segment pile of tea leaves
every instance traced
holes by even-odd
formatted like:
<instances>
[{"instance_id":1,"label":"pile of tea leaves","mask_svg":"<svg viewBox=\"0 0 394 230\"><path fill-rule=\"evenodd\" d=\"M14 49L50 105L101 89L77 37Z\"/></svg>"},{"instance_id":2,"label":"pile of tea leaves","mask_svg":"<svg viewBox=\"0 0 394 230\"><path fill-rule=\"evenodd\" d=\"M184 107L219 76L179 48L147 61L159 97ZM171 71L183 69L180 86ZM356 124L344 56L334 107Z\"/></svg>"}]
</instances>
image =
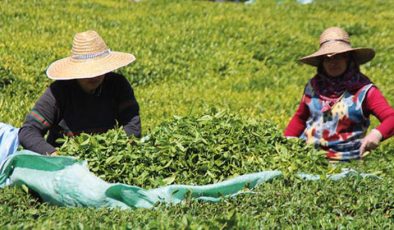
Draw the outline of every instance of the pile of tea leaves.
<instances>
[{"instance_id":1,"label":"pile of tea leaves","mask_svg":"<svg viewBox=\"0 0 394 230\"><path fill-rule=\"evenodd\" d=\"M269 121L244 120L233 114L213 110L206 115L185 117L176 117L163 123L151 131L141 139L128 138L121 128L112 130L104 134L96 135L83 134L77 137L64 139L65 142L60 149L61 154L76 156L81 159L87 160L91 170L105 180L111 182L118 182L147 187L153 187L175 183L190 184L203 184L214 183L238 175L266 170L281 170L285 176L291 176L298 172L305 172L317 174L325 174L329 168L323 153L318 151L296 139L286 139L274 123Z\"/></svg>"}]
</instances>

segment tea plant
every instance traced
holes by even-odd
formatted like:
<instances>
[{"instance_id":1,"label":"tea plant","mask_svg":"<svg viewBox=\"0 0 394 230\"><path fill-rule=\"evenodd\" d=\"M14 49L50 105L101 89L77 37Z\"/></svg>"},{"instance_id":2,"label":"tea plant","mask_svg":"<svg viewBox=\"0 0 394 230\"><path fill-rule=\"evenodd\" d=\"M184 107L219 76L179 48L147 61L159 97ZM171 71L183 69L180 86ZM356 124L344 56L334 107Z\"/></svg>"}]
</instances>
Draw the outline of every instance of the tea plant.
<instances>
[{"instance_id":1,"label":"tea plant","mask_svg":"<svg viewBox=\"0 0 394 230\"><path fill-rule=\"evenodd\" d=\"M0 190L0 224L1 228L22 229L111 229L115 228L130 229L224 229L235 228L248 229L271 228L344 229L350 228L383 229L393 228L393 172L394 140L387 140L364 160L330 166L320 154L297 140L285 140L280 134L295 110L307 80L315 74L312 68L297 64L296 59L317 50L319 34L328 26L341 26L350 32L353 47L373 47L376 51L376 58L360 68L378 86L390 103L394 105L394 61L392 40L394 36L393 1L354 0L350 1L316 0L307 5L298 4L294 1L258 0L252 5L205 1L171 0L116 1L108 0L86 1L77 0L63 1L2 0L0 13L0 121L19 127L37 99L51 82L45 75L45 70L51 62L69 55L74 33L92 29L97 30L112 50L134 53L137 59L133 64L119 70L132 84L140 106L144 135L151 138L142 140L128 139L120 128L98 136L83 135L67 141L67 146L62 147L63 154L70 154L88 160L90 168L106 180L134 184L149 188L167 184L184 183L206 184L256 170L277 169L286 173L286 179L273 181L255 189L256 194L247 194L215 204L188 201L177 206L160 206L153 210L136 210L130 211L78 208L62 208L40 203L34 196L14 187ZM327 180L311 182L296 180L293 176L299 171L320 174L335 173L343 168L350 168L378 175L380 180L352 178L337 182ZM205 110L212 107L231 112L222 114ZM371 128L379 123L373 119Z\"/></svg>"}]
</instances>

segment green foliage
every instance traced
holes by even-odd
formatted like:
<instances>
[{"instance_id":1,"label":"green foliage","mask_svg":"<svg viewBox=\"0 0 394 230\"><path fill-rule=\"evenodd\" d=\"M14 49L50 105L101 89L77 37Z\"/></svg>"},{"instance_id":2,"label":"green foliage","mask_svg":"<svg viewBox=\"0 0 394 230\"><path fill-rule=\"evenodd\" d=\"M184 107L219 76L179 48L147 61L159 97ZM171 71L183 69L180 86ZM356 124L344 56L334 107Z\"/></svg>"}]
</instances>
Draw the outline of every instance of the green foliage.
<instances>
[{"instance_id":1,"label":"green foliage","mask_svg":"<svg viewBox=\"0 0 394 230\"><path fill-rule=\"evenodd\" d=\"M205 184L218 182L233 176L265 170L282 170L286 176L293 176L298 172L307 172L319 174L326 173L328 164L323 154L295 139L291 140L284 138L281 131L272 122L265 120L259 122L252 119L244 121L236 116L213 110L210 114L198 117L175 117L171 120L163 123L149 133L141 140L129 140L123 130L119 129L110 131L104 134L91 136L86 134L73 138L67 138L60 150L61 154L69 154L87 160L91 170L107 181L118 182L146 187L155 187L172 183L183 184Z\"/></svg>"},{"instance_id":2,"label":"green foliage","mask_svg":"<svg viewBox=\"0 0 394 230\"><path fill-rule=\"evenodd\" d=\"M147 179L136 183L145 187L185 181L196 183L219 180L238 173L249 172L254 169L277 168L285 171L290 179L274 181L258 188L254 195L245 195L216 204L203 203L191 201L174 207L161 206L153 210L135 210L131 211L61 208L39 203L34 197L14 188L0 189L0 226L5 228L86 229L102 228L157 229L180 228L184 229L265 228L367 228L386 229L393 228L393 140L388 140L365 160L338 165L334 168L327 167L319 155L296 141L283 139L280 134L296 108L307 80L314 74L315 69L295 63L297 59L316 50L320 33L328 26L341 26L350 32L353 47L375 47L377 54L373 61L363 66L362 70L382 91L390 103L394 105L394 61L392 39L394 35L393 13L394 1L356 0L352 1L316 0L310 5L301 5L292 0L258 0L252 5L185 0L143 0L139 2L106 0L88 1L76 0L64 1L2 0L1 5L0 24L0 121L20 126L34 103L51 82L45 76L45 70L51 62L69 55L73 35L77 32L93 29L98 31L112 50L134 53L137 59L135 63L119 70L132 82L140 106L144 135L150 135L150 140L129 142L120 129L98 136L83 136L69 141L68 152L85 155L93 169L107 179L114 181ZM292 180L295 170L323 173L349 167L381 176L383 180L362 180L354 178L338 182L323 181L311 182ZM215 118L214 114L208 114L219 127L211 125L211 131L198 119L211 107L237 114ZM212 177L205 171L193 173L179 163L192 161L193 155L201 155L200 164L193 165L195 170L205 165L211 165ZM203 127L197 131L208 143L221 142L205 145L194 139L193 126ZM207 151L225 162L223 170L208 158ZM128 159L135 157L132 161L149 169L134 169ZM266 134L265 128L271 130L273 136L255 136L252 132ZM176 148L184 159L170 155L172 148ZM258 139L270 143L275 139L277 144L257 144ZM253 156L260 164L248 161L245 156ZM155 161L143 162L143 153ZM159 171L154 167L163 167L172 159L171 165ZM118 170L113 178L106 170ZM233 141L226 150L221 144ZM234 131L247 129L243 135ZM76 145L88 140L84 147ZM182 118L170 120L175 114ZM219 150L229 153L226 158ZM106 156L109 162L100 163ZM378 123L374 119L372 128ZM216 131L219 135L208 135ZM257 152L267 150L264 155ZM200 154L189 154L198 150ZM247 145L250 151L244 151Z\"/></svg>"},{"instance_id":3,"label":"green foliage","mask_svg":"<svg viewBox=\"0 0 394 230\"><path fill-rule=\"evenodd\" d=\"M15 76L9 70L5 69L4 68L0 66L0 89L2 89L11 84L15 81Z\"/></svg>"},{"instance_id":4,"label":"green foliage","mask_svg":"<svg viewBox=\"0 0 394 230\"><path fill-rule=\"evenodd\" d=\"M245 194L233 199L227 199L220 203L207 203L195 201L190 201L174 206L159 206L152 210L138 209L130 211L118 210L82 208L64 208L37 203L33 198L28 198L24 192L13 188L6 188L0 192L0 199L5 202L0 207L0 225L6 228L20 228L29 229L33 228L60 229L102 228L109 229L167 229L171 228L192 229L222 229L231 228L244 229L267 228L273 229L284 228L358 228L363 227L368 228L387 229L392 228L394 215L394 199L393 194L394 184L392 180L383 181L379 180L365 180L358 178L348 178L348 179L336 182L327 180L321 181L292 181L277 180L265 184L256 189L254 194Z\"/></svg>"}]
</instances>

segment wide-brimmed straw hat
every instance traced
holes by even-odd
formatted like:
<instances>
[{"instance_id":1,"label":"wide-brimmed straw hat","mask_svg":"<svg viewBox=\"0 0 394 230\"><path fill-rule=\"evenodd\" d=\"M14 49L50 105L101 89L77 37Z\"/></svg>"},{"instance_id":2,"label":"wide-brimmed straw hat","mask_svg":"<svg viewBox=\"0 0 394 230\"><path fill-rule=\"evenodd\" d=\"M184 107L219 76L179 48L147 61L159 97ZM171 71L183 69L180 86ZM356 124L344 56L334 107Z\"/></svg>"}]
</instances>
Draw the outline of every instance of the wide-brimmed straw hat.
<instances>
[{"instance_id":1,"label":"wide-brimmed straw hat","mask_svg":"<svg viewBox=\"0 0 394 230\"><path fill-rule=\"evenodd\" d=\"M133 62L136 58L131 54L111 51L97 32L93 31L84 31L86 32L77 33L74 37L72 47L71 56L54 62L48 68L46 72L48 77L55 80L66 80L87 78L91 78L99 76L115 70L119 68L127 65Z\"/></svg>"},{"instance_id":2,"label":"wide-brimmed straw hat","mask_svg":"<svg viewBox=\"0 0 394 230\"><path fill-rule=\"evenodd\" d=\"M300 58L299 61L314 66L319 66L323 56L332 56L336 54L351 52L353 58L357 64L363 64L373 59L375 55L375 51L370 48L352 48L351 45L348 33L344 30L338 27L330 27L323 32L320 37L320 47L318 51L310 55Z\"/></svg>"}]
</instances>

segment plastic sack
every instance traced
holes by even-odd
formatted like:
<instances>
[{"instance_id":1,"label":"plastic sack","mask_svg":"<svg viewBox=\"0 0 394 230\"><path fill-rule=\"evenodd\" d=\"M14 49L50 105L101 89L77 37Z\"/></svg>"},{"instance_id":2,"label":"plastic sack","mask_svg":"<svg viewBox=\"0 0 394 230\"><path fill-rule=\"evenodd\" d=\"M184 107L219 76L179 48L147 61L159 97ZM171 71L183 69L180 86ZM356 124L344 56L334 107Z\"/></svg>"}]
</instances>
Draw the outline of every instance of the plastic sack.
<instances>
[{"instance_id":1,"label":"plastic sack","mask_svg":"<svg viewBox=\"0 0 394 230\"><path fill-rule=\"evenodd\" d=\"M19 145L18 137L18 133L19 129L6 124L0 122L0 167L6 159L8 157L17 151L17 149Z\"/></svg>"},{"instance_id":2,"label":"plastic sack","mask_svg":"<svg viewBox=\"0 0 394 230\"><path fill-rule=\"evenodd\" d=\"M200 186L178 185L173 185L147 190L139 187L116 183L117 184L108 183L99 178L89 171L84 162L71 157L61 156L54 157L41 155L28 151L20 151L9 157L3 166L0 170L0 187L4 187L8 178L11 185L25 185L40 195L43 200L52 204L63 206L69 206L125 208L152 208L158 203L176 204L189 197L201 200L215 202L220 201L223 197L236 195L243 192L246 187L250 189L260 184L273 179L282 175L280 171L267 171L240 176L215 184Z\"/></svg>"},{"instance_id":3,"label":"plastic sack","mask_svg":"<svg viewBox=\"0 0 394 230\"><path fill-rule=\"evenodd\" d=\"M309 4L313 2L315 0L297 0L298 3L305 4Z\"/></svg>"}]
</instances>

